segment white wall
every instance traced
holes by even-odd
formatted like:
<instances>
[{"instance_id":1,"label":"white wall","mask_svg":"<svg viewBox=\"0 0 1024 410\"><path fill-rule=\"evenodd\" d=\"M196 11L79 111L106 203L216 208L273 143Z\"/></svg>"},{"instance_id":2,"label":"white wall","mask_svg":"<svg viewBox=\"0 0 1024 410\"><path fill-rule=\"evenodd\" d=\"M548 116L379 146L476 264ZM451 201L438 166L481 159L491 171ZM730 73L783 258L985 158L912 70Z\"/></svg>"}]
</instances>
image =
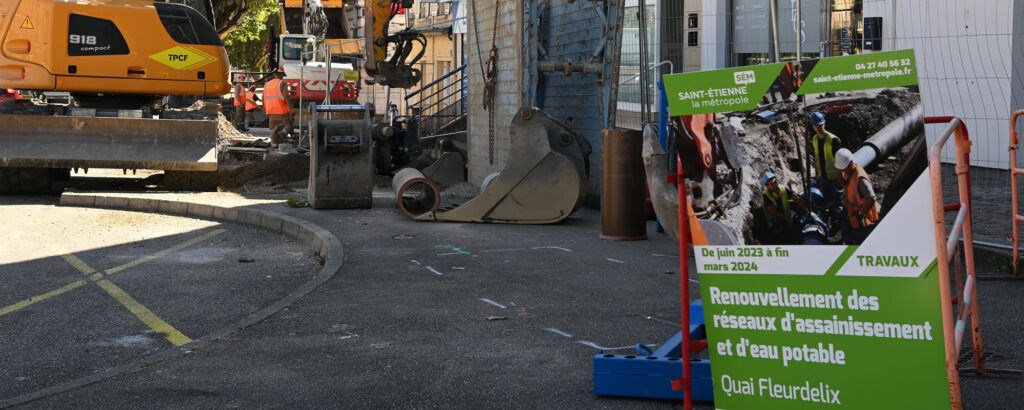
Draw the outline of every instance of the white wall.
<instances>
[{"instance_id":1,"label":"white wall","mask_svg":"<svg viewBox=\"0 0 1024 410\"><path fill-rule=\"evenodd\" d=\"M1021 19L1021 0L932 0L927 2L886 0L864 2L863 17L882 17L883 35L882 43L883 51L914 48L925 116L953 115L964 119L974 142L971 154L972 165L995 168L1008 168L1009 116L1017 107L1010 106L1015 92L1019 95L1021 86L1020 43L1014 39L1014 21ZM927 132L931 142L944 129L943 125L928 125ZM944 152L944 161L954 161L951 143Z\"/></svg>"},{"instance_id":2,"label":"white wall","mask_svg":"<svg viewBox=\"0 0 1024 410\"><path fill-rule=\"evenodd\" d=\"M729 26L729 13L728 2L724 0L701 0L701 22L702 26L699 38L701 45L701 70L710 70L727 68L729 62L728 55L730 47L727 43Z\"/></svg>"}]
</instances>

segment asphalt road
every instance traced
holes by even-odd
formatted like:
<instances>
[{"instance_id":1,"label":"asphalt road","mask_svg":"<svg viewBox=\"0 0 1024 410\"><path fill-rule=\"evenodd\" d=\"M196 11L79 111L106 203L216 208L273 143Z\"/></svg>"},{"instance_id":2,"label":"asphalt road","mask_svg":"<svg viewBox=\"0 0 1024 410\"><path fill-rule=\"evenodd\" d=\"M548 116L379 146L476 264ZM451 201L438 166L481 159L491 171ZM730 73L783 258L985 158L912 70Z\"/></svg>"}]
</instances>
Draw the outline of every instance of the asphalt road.
<instances>
[{"instance_id":1,"label":"asphalt road","mask_svg":"<svg viewBox=\"0 0 1024 410\"><path fill-rule=\"evenodd\" d=\"M56 199L47 197L2 197L4 228L0 233L0 326L3 330L0 346L0 401L84 377L170 349L230 325L277 300L319 271L319 262L306 247L279 235L245 226L162 215L54 206Z\"/></svg>"},{"instance_id":2,"label":"asphalt road","mask_svg":"<svg viewBox=\"0 0 1024 410\"><path fill-rule=\"evenodd\" d=\"M592 357L599 351L628 355L637 343L659 346L679 330L678 246L649 228L649 241L615 242L599 240L599 212L584 208L559 225L532 226L409 222L394 209L393 199L380 196L371 210L330 211L286 208L274 203L260 207L312 221L339 236L345 247L345 265L335 277L299 301L267 319L189 353L124 374L28 403L20 408L676 408L677 401L600 397L592 393ZM1024 284L1016 282L980 282L986 351L993 353L990 367L1024 368L1021 345L1024 335L1020 298ZM1020 377L963 376L965 408L1014 409L1024 400L1024 384ZM987 258L979 260L981 274L992 271ZM699 288L691 285L691 298L697 298ZM712 408L705 402L695 408Z\"/></svg>"}]
</instances>

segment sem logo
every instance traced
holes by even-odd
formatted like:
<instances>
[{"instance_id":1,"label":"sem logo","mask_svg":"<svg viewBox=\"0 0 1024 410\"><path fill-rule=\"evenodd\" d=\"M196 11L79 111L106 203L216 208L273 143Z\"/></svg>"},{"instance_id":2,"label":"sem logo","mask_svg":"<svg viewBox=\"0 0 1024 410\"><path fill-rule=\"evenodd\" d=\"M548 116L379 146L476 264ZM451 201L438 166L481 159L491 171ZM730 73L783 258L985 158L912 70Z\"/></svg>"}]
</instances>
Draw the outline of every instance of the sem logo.
<instances>
[{"instance_id":1,"label":"sem logo","mask_svg":"<svg viewBox=\"0 0 1024 410\"><path fill-rule=\"evenodd\" d=\"M745 85L756 82L755 75L754 71L750 70L746 71L734 72L734 80L735 84L740 85Z\"/></svg>"}]
</instances>

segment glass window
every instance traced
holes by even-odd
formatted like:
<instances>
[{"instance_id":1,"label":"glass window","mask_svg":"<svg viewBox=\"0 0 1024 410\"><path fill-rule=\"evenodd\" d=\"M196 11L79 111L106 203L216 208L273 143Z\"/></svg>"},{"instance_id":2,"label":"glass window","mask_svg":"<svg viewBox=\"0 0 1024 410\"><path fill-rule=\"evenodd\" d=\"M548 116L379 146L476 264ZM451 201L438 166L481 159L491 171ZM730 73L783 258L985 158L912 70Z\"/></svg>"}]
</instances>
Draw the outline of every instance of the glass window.
<instances>
[{"instance_id":1,"label":"glass window","mask_svg":"<svg viewBox=\"0 0 1024 410\"><path fill-rule=\"evenodd\" d=\"M640 59L640 29L639 10L638 6L625 7L621 48L620 72L619 70L620 81L618 101L626 103L640 103L640 83L639 76L641 64ZM648 57L647 65L651 64L654 57L656 46L655 42L657 31L656 20L656 6L652 4L646 4ZM655 75L651 75L652 80Z\"/></svg>"},{"instance_id":2,"label":"glass window","mask_svg":"<svg viewBox=\"0 0 1024 410\"><path fill-rule=\"evenodd\" d=\"M696 31L689 31L687 34L687 42L688 46L693 47L695 47L699 45L698 38L698 32Z\"/></svg>"},{"instance_id":3,"label":"glass window","mask_svg":"<svg viewBox=\"0 0 1024 410\"><path fill-rule=\"evenodd\" d=\"M114 23L110 20L75 14L70 14L68 28L68 56L120 55L129 54L129 49L122 34Z\"/></svg>"},{"instance_id":4,"label":"glass window","mask_svg":"<svg viewBox=\"0 0 1024 410\"><path fill-rule=\"evenodd\" d=\"M158 13L161 22L168 33L177 43L190 44L224 46L213 25L195 10L189 7L177 4L155 3L154 5Z\"/></svg>"},{"instance_id":5,"label":"glass window","mask_svg":"<svg viewBox=\"0 0 1024 410\"><path fill-rule=\"evenodd\" d=\"M281 49L281 59L284 60L297 61L301 60L301 51L305 49L307 53L312 50L312 44L308 42L305 38L286 37L282 40ZM307 61L314 59L309 55L307 54Z\"/></svg>"},{"instance_id":6,"label":"glass window","mask_svg":"<svg viewBox=\"0 0 1024 410\"><path fill-rule=\"evenodd\" d=\"M689 13L688 16L688 28L693 29L699 28L698 27L698 14L696 13Z\"/></svg>"}]
</instances>

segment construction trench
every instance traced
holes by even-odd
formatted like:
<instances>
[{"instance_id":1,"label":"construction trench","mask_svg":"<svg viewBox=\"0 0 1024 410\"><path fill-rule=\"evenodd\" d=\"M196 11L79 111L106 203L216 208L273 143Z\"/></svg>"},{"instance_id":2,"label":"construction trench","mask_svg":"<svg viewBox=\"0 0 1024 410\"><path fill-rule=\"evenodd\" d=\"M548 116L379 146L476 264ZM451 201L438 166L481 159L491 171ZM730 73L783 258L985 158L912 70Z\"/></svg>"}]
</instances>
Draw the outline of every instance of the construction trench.
<instances>
[{"instance_id":1,"label":"construction trench","mask_svg":"<svg viewBox=\"0 0 1024 410\"><path fill-rule=\"evenodd\" d=\"M682 159L686 171L689 202L712 244L779 244L767 231L763 208L763 174L771 172L796 195L803 196L808 162L806 143L815 134L807 119L811 113L820 112L826 117L825 129L840 138L842 146L855 152L872 180L883 214L896 202L912 181L905 175L918 175L924 169L923 120L920 110L920 98L916 89L900 88L876 92L872 90L837 94L810 98L807 104L785 103L766 104L753 111L713 115L717 134L734 134L728 137L720 137L713 148L715 177L701 170L698 158ZM667 233L677 240L675 211L678 207L675 186L664 182L669 169L667 156L656 139L656 132L652 129L645 132L644 157L648 183L655 209ZM833 227L826 242L839 243L839 227ZM686 138L687 134L676 131L675 138Z\"/></svg>"}]
</instances>

